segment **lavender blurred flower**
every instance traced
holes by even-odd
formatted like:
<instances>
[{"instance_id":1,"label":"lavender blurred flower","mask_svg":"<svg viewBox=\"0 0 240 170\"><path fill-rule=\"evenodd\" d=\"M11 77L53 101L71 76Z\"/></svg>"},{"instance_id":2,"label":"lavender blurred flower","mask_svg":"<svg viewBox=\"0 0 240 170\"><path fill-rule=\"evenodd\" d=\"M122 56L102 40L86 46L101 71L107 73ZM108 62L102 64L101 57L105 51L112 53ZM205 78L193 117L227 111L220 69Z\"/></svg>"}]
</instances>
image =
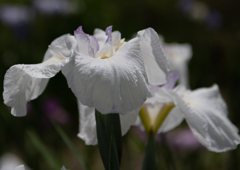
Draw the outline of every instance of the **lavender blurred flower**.
<instances>
[{"instance_id":1,"label":"lavender blurred flower","mask_svg":"<svg viewBox=\"0 0 240 170\"><path fill-rule=\"evenodd\" d=\"M196 149L203 147L193 134L191 130L188 128L183 128L179 130L172 132L174 131L167 132L165 135L167 141L170 147L174 148L175 149L185 150Z\"/></svg>"},{"instance_id":2,"label":"lavender blurred flower","mask_svg":"<svg viewBox=\"0 0 240 170\"><path fill-rule=\"evenodd\" d=\"M191 10L194 4L195 0L179 0L178 5L178 6L184 13L188 14Z\"/></svg>"},{"instance_id":3,"label":"lavender blurred flower","mask_svg":"<svg viewBox=\"0 0 240 170\"><path fill-rule=\"evenodd\" d=\"M204 23L211 28L216 28L220 27L222 23L222 19L221 15L218 11L214 9L210 9L205 3L195 0L179 0L178 6L181 11L182 11L192 19L195 21L199 22Z\"/></svg>"},{"instance_id":4,"label":"lavender blurred flower","mask_svg":"<svg viewBox=\"0 0 240 170\"><path fill-rule=\"evenodd\" d=\"M206 18L205 19L206 24L211 28L219 28L221 26L222 22L222 18L221 14L217 11L215 10L211 10L208 14Z\"/></svg>"},{"instance_id":5,"label":"lavender blurred flower","mask_svg":"<svg viewBox=\"0 0 240 170\"><path fill-rule=\"evenodd\" d=\"M72 1L66 0L34 0L33 2L33 6L41 13L47 15L64 15L72 13L76 11L78 5L73 3Z\"/></svg>"},{"instance_id":6,"label":"lavender blurred flower","mask_svg":"<svg viewBox=\"0 0 240 170\"><path fill-rule=\"evenodd\" d=\"M48 97L50 98L45 99L43 105L44 114L45 114L50 118L56 121L61 124L65 124L68 123L69 119L69 117L67 111L63 108L62 108L60 103L58 99L53 97Z\"/></svg>"},{"instance_id":7,"label":"lavender blurred flower","mask_svg":"<svg viewBox=\"0 0 240 170\"><path fill-rule=\"evenodd\" d=\"M3 23L7 25L13 26L17 26L28 23L34 19L34 11L30 8L27 6L21 5L3 4L1 5L0 6L0 18Z\"/></svg>"},{"instance_id":8,"label":"lavender blurred flower","mask_svg":"<svg viewBox=\"0 0 240 170\"><path fill-rule=\"evenodd\" d=\"M216 152L222 152L230 150L235 149L240 142L240 137L238 134L238 130L230 121L227 117L227 108L226 104L222 98L217 84L210 88L202 88L194 91L188 90L183 86L181 85L177 87L172 90L176 81L177 77L175 74L170 74L168 83L162 87L155 87L157 86L151 88L152 97L148 98L140 112L141 120L147 132L152 131L156 133L166 132L176 127L185 119L194 135L202 145L204 145L208 150Z\"/></svg>"}]
</instances>

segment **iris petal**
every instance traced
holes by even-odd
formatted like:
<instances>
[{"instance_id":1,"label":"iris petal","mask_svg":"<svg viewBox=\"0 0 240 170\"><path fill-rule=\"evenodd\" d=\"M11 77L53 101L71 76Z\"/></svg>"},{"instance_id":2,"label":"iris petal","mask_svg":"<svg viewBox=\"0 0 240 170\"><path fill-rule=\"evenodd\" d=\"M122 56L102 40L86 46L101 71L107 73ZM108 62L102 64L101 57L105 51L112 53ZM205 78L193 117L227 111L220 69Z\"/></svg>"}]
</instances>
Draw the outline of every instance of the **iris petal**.
<instances>
[{"instance_id":1,"label":"iris petal","mask_svg":"<svg viewBox=\"0 0 240 170\"><path fill-rule=\"evenodd\" d=\"M4 80L4 91L3 93L4 103L9 106L12 107L11 113L15 116L25 116L26 114L26 103L30 100L32 100L36 98L42 93L45 88L49 78L53 77L56 74L60 71L61 67L61 62L54 57L49 59L43 63L39 64L25 65L15 65L13 66L6 72Z\"/></svg>"},{"instance_id":2,"label":"iris petal","mask_svg":"<svg viewBox=\"0 0 240 170\"><path fill-rule=\"evenodd\" d=\"M116 53L113 57L106 59L96 59L82 54L78 54L68 60L63 66L62 71L66 78L69 86L80 101L85 105L90 107L94 107L103 114L112 113L119 113L124 114L132 112L141 107L147 96L149 92L146 82L146 78L145 71L140 51L138 38L135 38L130 41L124 44Z\"/></svg>"},{"instance_id":3,"label":"iris petal","mask_svg":"<svg viewBox=\"0 0 240 170\"><path fill-rule=\"evenodd\" d=\"M4 91L3 93L4 103L12 108L11 113L16 116L25 116L27 111L26 110L26 104L27 102L36 98L43 92L48 82L48 80L60 71L62 61L71 56L73 51L76 45L76 41L74 37L67 34L54 40L49 47L49 48L45 54L44 58L44 62L39 64L23 65L14 65L6 72L4 80Z\"/></svg>"},{"instance_id":4,"label":"iris petal","mask_svg":"<svg viewBox=\"0 0 240 170\"><path fill-rule=\"evenodd\" d=\"M182 112L194 135L202 144L210 150L216 152L222 152L230 150L235 149L240 142L240 137L238 134L238 130L230 121L227 117L227 109L226 105L221 96L217 85L215 85L211 88L204 88L190 92L186 90L186 92L180 94L184 96L184 100L178 96L176 96L176 100L179 108Z\"/></svg>"},{"instance_id":5,"label":"iris petal","mask_svg":"<svg viewBox=\"0 0 240 170\"><path fill-rule=\"evenodd\" d=\"M149 83L153 85L161 85L165 83L170 69L169 63L166 56L165 55L161 45L159 36L158 35L152 28L149 28L138 32L138 37L141 37L140 46L142 55L144 62L144 64L148 78Z\"/></svg>"}]
</instances>

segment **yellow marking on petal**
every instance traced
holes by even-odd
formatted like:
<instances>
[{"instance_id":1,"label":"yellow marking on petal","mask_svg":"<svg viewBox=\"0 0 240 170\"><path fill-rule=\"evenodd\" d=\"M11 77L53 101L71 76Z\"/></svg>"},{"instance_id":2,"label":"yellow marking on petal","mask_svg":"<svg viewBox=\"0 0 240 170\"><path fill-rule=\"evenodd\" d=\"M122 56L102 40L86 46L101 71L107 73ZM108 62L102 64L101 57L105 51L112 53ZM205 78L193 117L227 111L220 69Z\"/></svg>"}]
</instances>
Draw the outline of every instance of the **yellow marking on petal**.
<instances>
[{"instance_id":1,"label":"yellow marking on petal","mask_svg":"<svg viewBox=\"0 0 240 170\"><path fill-rule=\"evenodd\" d=\"M146 108L144 107L146 106L142 106L142 108L140 110L139 114L142 122L144 126L145 130L147 133L150 132L151 128L151 122L150 117L148 113Z\"/></svg>"},{"instance_id":2,"label":"yellow marking on petal","mask_svg":"<svg viewBox=\"0 0 240 170\"><path fill-rule=\"evenodd\" d=\"M160 126L161 126L165 119L172 109L173 107L174 109L175 105L174 103L170 103L165 105L164 105L162 109L159 112L156 117L151 117L151 113L149 113L145 106L142 107L139 113L141 120L144 126L146 132L149 133L150 131L156 134Z\"/></svg>"},{"instance_id":3,"label":"yellow marking on petal","mask_svg":"<svg viewBox=\"0 0 240 170\"><path fill-rule=\"evenodd\" d=\"M123 44L127 43L124 41L122 42L121 42L119 46L116 50L116 51L120 49L123 45Z\"/></svg>"},{"instance_id":4,"label":"yellow marking on petal","mask_svg":"<svg viewBox=\"0 0 240 170\"><path fill-rule=\"evenodd\" d=\"M107 56L103 56L103 57L98 58L101 59L106 59L111 58Z\"/></svg>"},{"instance_id":5,"label":"yellow marking on petal","mask_svg":"<svg viewBox=\"0 0 240 170\"><path fill-rule=\"evenodd\" d=\"M154 124L153 129L153 133L156 134L160 126L161 126L165 119L172 109L173 107L174 109L175 105L174 103L168 103L170 104L166 104L161 110L157 116L157 117Z\"/></svg>"}]
</instances>

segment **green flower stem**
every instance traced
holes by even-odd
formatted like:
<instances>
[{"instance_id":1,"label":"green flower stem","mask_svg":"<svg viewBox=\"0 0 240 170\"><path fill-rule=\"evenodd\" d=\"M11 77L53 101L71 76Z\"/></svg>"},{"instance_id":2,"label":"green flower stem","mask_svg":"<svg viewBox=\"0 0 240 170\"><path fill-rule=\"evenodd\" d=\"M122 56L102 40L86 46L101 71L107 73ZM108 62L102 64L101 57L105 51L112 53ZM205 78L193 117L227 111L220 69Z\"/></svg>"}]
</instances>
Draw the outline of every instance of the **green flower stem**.
<instances>
[{"instance_id":1,"label":"green flower stem","mask_svg":"<svg viewBox=\"0 0 240 170\"><path fill-rule=\"evenodd\" d=\"M157 133L159 128L162 124L169 113L173 107L175 107L174 103L168 103L163 107L157 116L154 121L151 121L150 114L152 113L148 113L146 108L143 106L140 111L140 117L147 133L148 135L148 140L145 152L142 170L156 170L156 166L155 149L156 151L155 144L155 136Z\"/></svg>"},{"instance_id":2,"label":"green flower stem","mask_svg":"<svg viewBox=\"0 0 240 170\"><path fill-rule=\"evenodd\" d=\"M145 154L144 157L142 170L156 170L156 166L155 149L155 135L151 130L148 134L148 140L147 145L145 150Z\"/></svg>"},{"instance_id":3,"label":"green flower stem","mask_svg":"<svg viewBox=\"0 0 240 170\"><path fill-rule=\"evenodd\" d=\"M122 136L120 120L119 114L113 113L104 115L99 112L95 109L96 126L99 150L104 166L106 170L118 170L120 165L122 152Z\"/></svg>"}]
</instances>

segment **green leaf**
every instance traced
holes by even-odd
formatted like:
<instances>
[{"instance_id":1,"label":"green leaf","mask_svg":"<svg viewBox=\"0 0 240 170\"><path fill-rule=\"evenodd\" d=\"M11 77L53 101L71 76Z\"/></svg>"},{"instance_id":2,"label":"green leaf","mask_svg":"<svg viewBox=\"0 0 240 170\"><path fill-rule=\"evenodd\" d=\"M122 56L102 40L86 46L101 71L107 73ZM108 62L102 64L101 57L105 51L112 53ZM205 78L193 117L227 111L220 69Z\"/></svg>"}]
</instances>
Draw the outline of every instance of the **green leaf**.
<instances>
[{"instance_id":1,"label":"green leaf","mask_svg":"<svg viewBox=\"0 0 240 170\"><path fill-rule=\"evenodd\" d=\"M119 163L117 150L116 143L113 126L111 128L110 146L109 155L109 170L119 170Z\"/></svg>"},{"instance_id":2,"label":"green leaf","mask_svg":"<svg viewBox=\"0 0 240 170\"><path fill-rule=\"evenodd\" d=\"M96 124L97 132L98 144L100 153L104 166L106 170L110 170L109 167L110 169L109 163L113 158L114 162L118 159L118 169L121 161L122 151L122 137L120 119L119 114L115 113L114 113L103 115L95 109ZM114 154L115 153L114 149L116 149L116 151L117 157L111 158L111 160L110 159L110 153ZM115 162L113 167L115 167L116 163ZM111 133L113 129L114 133Z\"/></svg>"},{"instance_id":3,"label":"green leaf","mask_svg":"<svg viewBox=\"0 0 240 170\"><path fill-rule=\"evenodd\" d=\"M51 169L58 170L61 168L61 165L57 162L55 158L49 150L41 141L37 134L32 130L28 130L27 133L31 141L35 147L42 155L51 168Z\"/></svg>"},{"instance_id":4,"label":"green leaf","mask_svg":"<svg viewBox=\"0 0 240 170\"><path fill-rule=\"evenodd\" d=\"M119 162L119 166L121 162L122 152L122 136L120 120L119 114L113 113L111 114L104 115L105 131L108 138L110 141L110 138L112 134L112 127L114 131L114 135L116 146Z\"/></svg>"},{"instance_id":5,"label":"green leaf","mask_svg":"<svg viewBox=\"0 0 240 170\"><path fill-rule=\"evenodd\" d=\"M147 145L145 151L145 153L144 157L142 170L156 170L156 166L155 149L155 136L153 132L151 130L148 135L148 140Z\"/></svg>"},{"instance_id":6,"label":"green leaf","mask_svg":"<svg viewBox=\"0 0 240 170\"><path fill-rule=\"evenodd\" d=\"M82 156L78 151L77 149L70 140L66 134L59 125L55 123L52 121L51 121L54 127L65 143L68 147L74 154L77 158L78 160L83 166L85 170L89 170L90 169L89 166L85 160Z\"/></svg>"},{"instance_id":7,"label":"green leaf","mask_svg":"<svg viewBox=\"0 0 240 170\"><path fill-rule=\"evenodd\" d=\"M95 111L96 124L97 132L98 144L99 150L104 166L106 170L109 170L109 141L106 135L105 130L104 124L103 122L101 113L96 110Z\"/></svg>"}]
</instances>

